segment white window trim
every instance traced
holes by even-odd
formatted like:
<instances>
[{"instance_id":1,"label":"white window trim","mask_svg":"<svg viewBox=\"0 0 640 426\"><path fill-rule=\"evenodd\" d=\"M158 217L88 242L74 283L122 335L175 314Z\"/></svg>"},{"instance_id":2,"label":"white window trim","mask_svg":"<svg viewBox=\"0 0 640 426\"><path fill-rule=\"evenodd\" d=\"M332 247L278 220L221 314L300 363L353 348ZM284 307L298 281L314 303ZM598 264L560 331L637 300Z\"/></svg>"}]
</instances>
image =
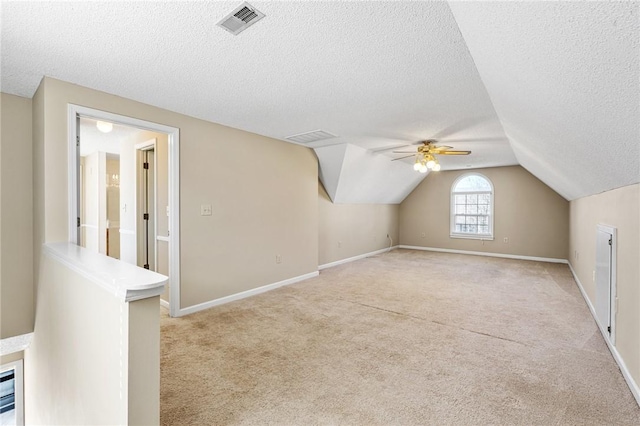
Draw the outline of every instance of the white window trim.
<instances>
[{"instance_id":1,"label":"white window trim","mask_svg":"<svg viewBox=\"0 0 640 426\"><path fill-rule=\"evenodd\" d=\"M4 372L10 370L14 370L15 382L15 415L16 425L20 426L24 425L24 407L23 366L23 360L16 360L18 361L9 362L0 366L0 372Z\"/></svg>"},{"instance_id":2,"label":"white window trim","mask_svg":"<svg viewBox=\"0 0 640 426\"><path fill-rule=\"evenodd\" d=\"M495 211L494 206L495 202L495 189L491 180L486 176L482 174L474 172L469 173L465 173L457 177L453 183L450 190L450 238L464 239L483 240L491 241L494 240L494 223ZM461 180L470 176L478 176L486 180L489 184L491 188L490 193L490 205L489 226L490 232L487 234L472 234L455 232L455 195L480 194L489 192L487 191L476 191L454 192L454 189Z\"/></svg>"}]
</instances>

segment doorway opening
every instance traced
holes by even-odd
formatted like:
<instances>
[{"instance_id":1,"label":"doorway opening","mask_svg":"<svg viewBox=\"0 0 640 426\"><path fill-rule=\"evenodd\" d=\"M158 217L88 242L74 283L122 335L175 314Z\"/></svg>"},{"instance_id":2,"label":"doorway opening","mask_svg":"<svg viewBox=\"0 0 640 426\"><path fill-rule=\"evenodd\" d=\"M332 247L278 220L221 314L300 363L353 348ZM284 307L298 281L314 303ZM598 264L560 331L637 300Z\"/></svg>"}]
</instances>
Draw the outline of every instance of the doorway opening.
<instances>
[{"instance_id":1,"label":"doorway opening","mask_svg":"<svg viewBox=\"0 0 640 426\"><path fill-rule=\"evenodd\" d=\"M122 261L161 273L169 277L169 287L161 297L161 303L170 310L170 316L180 316L179 169L179 129L71 104L69 104L69 241Z\"/></svg>"},{"instance_id":2,"label":"doorway opening","mask_svg":"<svg viewBox=\"0 0 640 426\"><path fill-rule=\"evenodd\" d=\"M157 264L156 245L157 240L156 215L157 210L156 200L159 194L156 186L157 176L156 158L155 154L156 146L156 140L155 138L136 146L136 198L138 214L136 218L137 222L137 262L138 266L158 272Z\"/></svg>"}]
</instances>

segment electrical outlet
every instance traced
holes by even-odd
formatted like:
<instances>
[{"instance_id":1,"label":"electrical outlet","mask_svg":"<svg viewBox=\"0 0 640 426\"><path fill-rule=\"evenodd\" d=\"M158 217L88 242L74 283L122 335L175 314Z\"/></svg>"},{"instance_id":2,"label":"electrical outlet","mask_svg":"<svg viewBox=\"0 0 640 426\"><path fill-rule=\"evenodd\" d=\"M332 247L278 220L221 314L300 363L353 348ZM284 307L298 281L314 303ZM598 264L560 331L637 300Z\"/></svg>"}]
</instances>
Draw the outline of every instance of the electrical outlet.
<instances>
[{"instance_id":1,"label":"electrical outlet","mask_svg":"<svg viewBox=\"0 0 640 426\"><path fill-rule=\"evenodd\" d=\"M276 264L280 264L282 260L280 254L276 254L275 258L276 262Z\"/></svg>"},{"instance_id":2,"label":"electrical outlet","mask_svg":"<svg viewBox=\"0 0 640 426\"><path fill-rule=\"evenodd\" d=\"M596 272L594 269L592 272L592 279L595 283L596 277Z\"/></svg>"},{"instance_id":3,"label":"electrical outlet","mask_svg":"<svg viewBox=\"0 0 640 426\"><path fill-rule=\"evenodd\" d=\"M201 216L211 216L212 214L212 206L209 204L204 204L202 205L201 206Z\"/></svg>"},{"instance_id":4,"label":"electrical outlet","mask_svg":"<svg viewBox=\"0 0 640 426\"><path fill-rule=\"evenodd\" d=\"M508 237L504 237L503 240L504 243L509 243L509 239Z\"/></svg>"}]
</instances>

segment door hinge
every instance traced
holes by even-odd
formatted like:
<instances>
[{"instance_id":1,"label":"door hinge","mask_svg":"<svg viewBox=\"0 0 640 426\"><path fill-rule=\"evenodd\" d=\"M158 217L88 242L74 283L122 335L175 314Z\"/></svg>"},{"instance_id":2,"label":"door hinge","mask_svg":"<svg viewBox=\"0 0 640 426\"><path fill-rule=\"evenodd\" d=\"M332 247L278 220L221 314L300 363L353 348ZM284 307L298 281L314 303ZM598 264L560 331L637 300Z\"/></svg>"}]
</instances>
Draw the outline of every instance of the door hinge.
<instances>
[{"instance_id":1,"label":"door hinge","mask_svg":"<svg viewBox=\"0 0 640 426\"><path fill-rule=\"evenodd\" d=\"M612 238L611 236L608 242L611 247L612 245Z\"/></svg>"},{"instance_id":2,"label":"door hinge","mask_svg":"<svg viewBox=\"0 0 640 426\"><path fill-rule=\"evenodd\" d=\"M146 264L142 267L145 267L143 268L149 270L150 269L149 264Z\"/></svg>"},{"instance_id":3,"label":"door hinge","mask_svg":"<svg viewBox=\"0 0 640 426\"><path fill-rule=\"evenodd\" d=\"M149 164L148 162L144 162L143 164L143 168L145 169L149 169Z\"/></svg>"},{"instance_id":4,"label":"door hinge","mask_svg":"<svg viewBox=\"0 0 640 426\"><path fill-rule=\"evenodd\" d=\"M77 227L80 227L81 226L80 217L77 217Z\"/></svg>"},{"instance_id":5,"label":"door hinge","mask_svg":"<svg viewBox=\"0 0 640 426\"><path fill-rule=\"evenodd\" d=\"M79 147L80 145L80 136L76 136L76 147Z\"/></svg>"},{"instance_id":6,"label":"door hinge","mask_svg":"<svg viewBox=\"0 0 640 426\"><path fill-rule=\"evenodd\" d=\"M608 326L607 329L608 332L611 333L611 326Z\"/></svg>"},{"instance_id":7,"label":"door hinge","mask_svg":"<svg viewBox=\"0 0 640 426\"><path fill-rule=\"evenodd\" d=\"M149 220L149 213L144 213L143 216L143 220Z\"/></svg>"}]
</instances>

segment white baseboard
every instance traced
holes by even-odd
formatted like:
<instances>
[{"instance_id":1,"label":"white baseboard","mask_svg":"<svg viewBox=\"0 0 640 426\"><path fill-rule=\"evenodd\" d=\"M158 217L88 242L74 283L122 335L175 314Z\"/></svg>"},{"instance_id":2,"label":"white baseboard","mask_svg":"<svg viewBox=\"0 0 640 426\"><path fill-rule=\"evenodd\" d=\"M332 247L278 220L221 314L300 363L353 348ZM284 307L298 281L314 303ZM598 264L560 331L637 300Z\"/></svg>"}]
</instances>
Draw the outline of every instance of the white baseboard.
<instances>
[{"instance_id":1,"label":"white baseboard","mask_svg":"<svg viewBox=\"0 0 640 426\"><path fill-rule=\"evenodd\" d=\"M581 293L595 321L597 326L601 333L613 357L621 370L622 374L639 406L640 404L640 388L631 375L624 361L614 345L611 342L607 335L607 332L603 329L598 321L595 309L585 291L575 271L570 263L568 263L571 271Z\"/></svg>"},{"instance_id":2,"label":"white baseboard","mask_svg":"<svg viewBox=\"0 0 640 426\"><path fill-rule=\"evenodd\" d=\"M183 316L204 310L216 306L232 302L272 290L281 287L292 284L312 278L317 277L320 273L317 271L288 279L249 290L206 302L180 309L178 316Z\"/></svg>"},{"instance_id":3,"label":"white baseboard","mask_svg":"<svg viewBox=\"0 0 640 426\"><path fill-rule=\"evenodd\" d=\"M517 255L497 253L460 250L439 248L416 246L400 245L399 248L404 249L429 251L460 254L493 257L535 261L554 263L568 264L568 260L563 259L540 257Z\"/></svg>"},{"instance_id":4,"label":"white baseboard","mask_svg":"<svg viewBox=\"0 0 640 426\"><path fill-rule=\"evenodd\" d=\"M397 249L399 246L396 245L389 248L386 248L367 253L347 258L332 262L321 265L318 266L318 270L321 270L336 266L347 263L362 259L368 257L387 252L394 249Z\"/></svg>"},{"instance_id":5,"label":"white baseboard","mask_svg":"<svg viewBox=\"0 0 640 426\"><path fill-rule=\"evenodd\" d=\"M169 302L164 300L161 297L160 300L160 305L165 308L169 310L170 310L170 306Z\"/></svg>"}]
</instances>

